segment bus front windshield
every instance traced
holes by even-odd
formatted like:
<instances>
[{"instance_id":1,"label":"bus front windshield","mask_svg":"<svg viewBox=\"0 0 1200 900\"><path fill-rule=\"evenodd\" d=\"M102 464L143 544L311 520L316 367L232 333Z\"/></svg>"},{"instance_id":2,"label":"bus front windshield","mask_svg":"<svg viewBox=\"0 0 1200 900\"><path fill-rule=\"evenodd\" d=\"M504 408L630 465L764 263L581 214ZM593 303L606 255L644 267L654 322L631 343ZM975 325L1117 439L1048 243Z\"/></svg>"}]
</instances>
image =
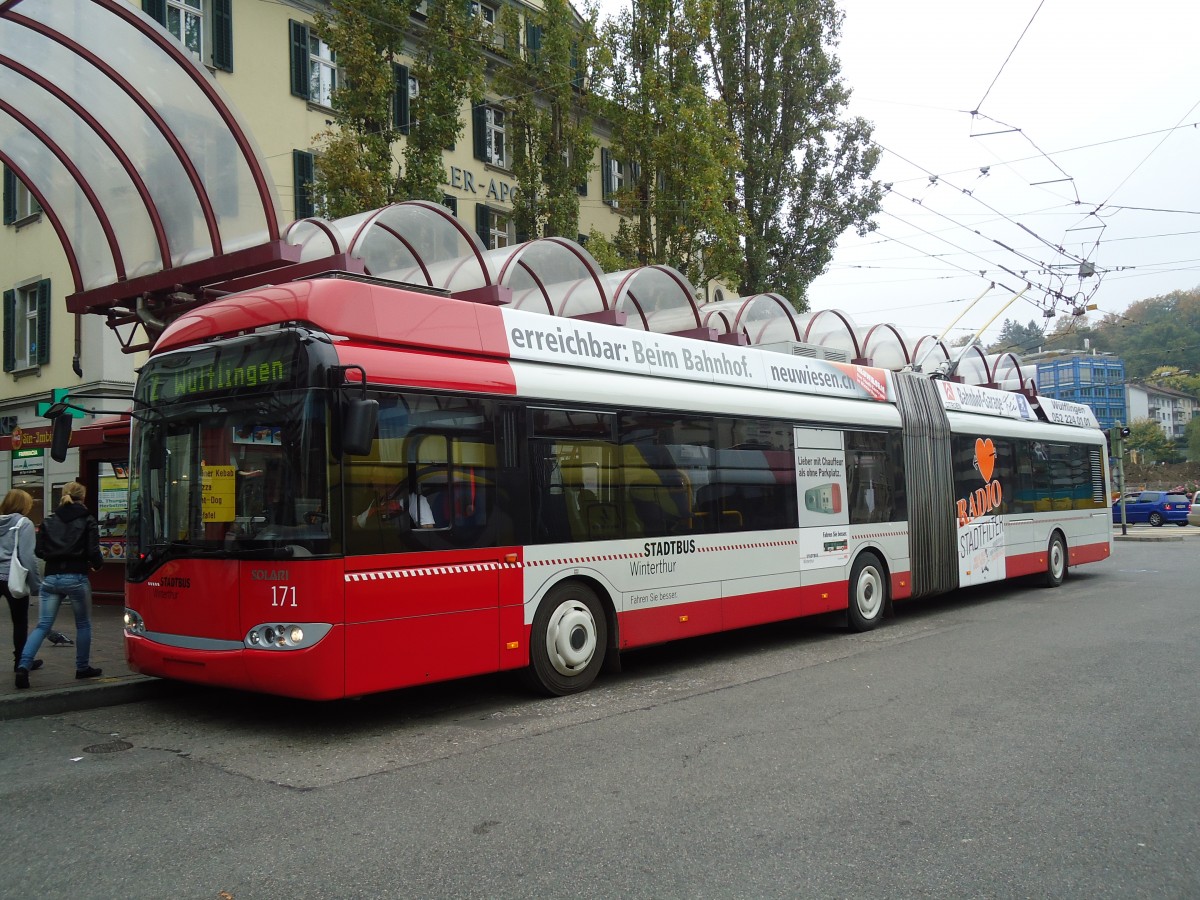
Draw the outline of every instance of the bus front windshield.
<instances>
[{"instance_id":1,"label":"bus front windshield","mask_svg":"<svg viewBox=\"0 0 1200 900\"><path fill-rule=\"evenodd\" d=\"M128 556L131 580L146 576L168 558L212 556L278 558L331 553L328 482L329 460L324 392L309 389L188 403L176 401L134 425L131 467L130 526Z\"/></svg>"}]
</instances>

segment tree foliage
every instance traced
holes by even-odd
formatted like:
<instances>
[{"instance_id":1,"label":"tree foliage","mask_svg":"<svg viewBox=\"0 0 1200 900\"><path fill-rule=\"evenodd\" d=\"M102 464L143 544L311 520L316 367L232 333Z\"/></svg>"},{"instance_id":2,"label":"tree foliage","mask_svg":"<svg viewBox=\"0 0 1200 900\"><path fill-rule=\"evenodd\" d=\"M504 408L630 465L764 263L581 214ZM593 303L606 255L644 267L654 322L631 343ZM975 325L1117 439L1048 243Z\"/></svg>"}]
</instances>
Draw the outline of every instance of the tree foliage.
<instances>
[{"instance_id":1,"label":"tree foliage","mask_svg":"<svg viewBox=\"0 0 1200 900\"><path fill-rule=\"evenodd\" d=\"M807 285L827 268L838 237L851 226L863 235L874 227L869 218L878 210L884 188L869 179L878 161L880 149L871 142L871 124L862 119L843 117L850 93L840 78L840 65L834 53L843 17L832 0L761 0L753 4L731 0L710 0L714 16L706 45L713 64L715 87L727 113L726 126L744 152L737 178L748 225L740 292L779 291L804 310Z\"/></svg>"},{"instance_id":2,"label":"tree foliage","mask_svg":"<svg viewBox=\"0 0 1200 900\"><path fill-rule=\"evenodd\" d=\"M418 95L410 100L411 126L405 143L402 172L399 179L400 192L404 199L422 199L440 203L444 195L445 173L444 152L460 138L464 129L461 113L464 102L482 96L486 58L479 43L485 36L481 19L472 15L468 3L429 1L425 27L420 31L411 71L419 86Z\"/></svg>"},{"instance_id":3,"label":"tree foliage","mask_svg":"<svg viewBox=\"0 0 1200 900\"><path fill-rule=\"evenodd\" d=\"M398 198L392 147L399 135L392 118L393 73L392 62L398 58L413 1L397 3L390 0L331 0L329 14L319 14L316 19L316 29L333 52L343 77L333 96L335 126L316 135L317 160L314 193L319 214L334 218L385 205Z\"/></svg>"},{"instance_id":4,"label":"tree foliage","mask_svg":"<svg viewBox=\"0 0 1200 900\"><path fill-rule=\"evenodd\" d=\"M499 25L509 65L498 69L493 88L506 96L501 103L508 114L508 131L513 157L512 169L518 186L512 203L517 233L522 240L551 235L575 238L579 230L580 197L577 185L586 184L597 144L593 134L592 119L583 95L584 77L594 46L595 14L587 21L578 21L567 0L545 0L542 12L527 10L526 34L534 34L536 45L521 53L522 25L513 7L504 8Z\"/></svg>"},{"instance_id":5,"label":"tree foliage","mask_svg":"<svg viewBox=\"0 0 1200 900\"><path fill-rule=\"evenodd\" d=\"M709 94L710 72L700 53L712 19L708 6L697 0L633 0L629 9L606 25L597 76L602 115L612 124L612 154L624 164L626 181L614 198L622 219L610 247L597 239L597 255L616 258L628 266L660 262L677 268L697 287L713 279L731 279L737 276L742 257L740 237L745 222L737 211L735 173L740 164L737 142L722 124L726 116L721 102Z\"/></svg>"},{"instance_id":6,"label":"tree foliage","mask_svg":"<svg viewBox=\"0 0 1200 900\"><path fill-rule=\"evenodd\" d=\"M1134 302L1124 313L1109 313L1093 324L1072 316L1059 317L1046 335L1044 349L1090 350L1111 353L1123 359L1129 381L1142 381L1164 372L1167 376L1166 384L1189 393L1200 394L1200 287Z\"/></svg>"},{"instance_id":7,"label":"tree foliage","mask_svg":"<svg viewBox=\"0 0 1200 900\"><path fill-rule=\"evenodd\" d=\"M1136 451L1150 461L1171 461L1176 455L1174 442L1166 435L1155 419L1145 418L1130 423L1130 435L1125 440L1126 447L1130 450Z\"/></svg>"},{"instance_id":8,"label":"tree foliage","mask_svg":"<svg viewBox=\"0 0 1200 900\"><path fill-rule=\"evenodd\" d=\"M1005 319L998 339L986 349L991 353L1011 352L1020 355L1035 352L1043 345L1045 339L1044 330L1037 321L1031 319L1027 325L1023 325L1015 320Z\"/></svg>"},{"instance_id":9,"label":"tree foliage","mask_svg":"<svg viewBox=\"0 0 1200 900\"><path fill-rule=\"evenodd\" d=\"M1185 430L1187 458L1189 462L1200 462L1200 416L1194 416L1190 422L1188 422Z\"/></svg>"}]
</instances>

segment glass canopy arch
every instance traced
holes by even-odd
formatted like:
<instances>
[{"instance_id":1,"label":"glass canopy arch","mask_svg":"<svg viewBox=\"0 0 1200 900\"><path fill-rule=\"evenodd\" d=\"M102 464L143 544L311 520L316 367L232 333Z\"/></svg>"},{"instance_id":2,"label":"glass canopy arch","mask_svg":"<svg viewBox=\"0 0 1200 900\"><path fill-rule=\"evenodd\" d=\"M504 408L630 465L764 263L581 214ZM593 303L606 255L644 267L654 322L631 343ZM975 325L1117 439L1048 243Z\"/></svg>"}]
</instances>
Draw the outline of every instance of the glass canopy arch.
<instances>
[{"instance_id":1,"label":"glass canopy arch","mask_svg":"<svg viewBox=\"0 0 1200 900\"><path fill-rule=\"evenodd\" d=\"M64 3L59 0L9 0L0 4L0 157L37 199L59 236L78 294L279 241L281 216L274 187L251 135L208 71L190 56L167 31L128 3L115 0Z\"/></svg>"}]
</instances>

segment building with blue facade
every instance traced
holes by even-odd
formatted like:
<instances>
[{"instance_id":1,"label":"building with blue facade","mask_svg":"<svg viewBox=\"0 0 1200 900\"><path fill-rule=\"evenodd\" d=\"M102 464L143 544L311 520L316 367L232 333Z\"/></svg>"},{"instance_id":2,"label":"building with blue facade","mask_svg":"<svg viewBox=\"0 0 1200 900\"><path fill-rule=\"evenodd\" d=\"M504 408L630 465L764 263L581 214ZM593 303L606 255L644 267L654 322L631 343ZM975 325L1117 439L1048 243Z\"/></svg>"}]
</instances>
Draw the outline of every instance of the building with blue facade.
<instances>
[{"instance_id":1,"label":"building with blue facade","mask_svg":"<svg viewBox=\"0 0 1200 900\"><path fill-rule=\"evenodd\" d=\"M1115 355L1080 351L1052 351L1025 358L1036 363L1038 391L1042 395L1083 404L1091 408L1101 427L1106 430L1115 424L1127 424L1129 420L1126 398L1124 361Z\"/></svg>"}]
</instances>

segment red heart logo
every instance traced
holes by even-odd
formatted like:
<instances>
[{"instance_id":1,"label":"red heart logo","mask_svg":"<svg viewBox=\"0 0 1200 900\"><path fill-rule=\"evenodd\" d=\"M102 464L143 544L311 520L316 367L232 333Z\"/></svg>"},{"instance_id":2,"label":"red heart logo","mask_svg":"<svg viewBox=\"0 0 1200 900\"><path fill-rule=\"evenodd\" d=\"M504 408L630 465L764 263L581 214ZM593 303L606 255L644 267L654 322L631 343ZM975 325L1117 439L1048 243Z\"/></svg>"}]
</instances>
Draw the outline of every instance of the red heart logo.
<instances>
[{"instance_id":1,"label":"red heart logo","mask_svg":"<svg viewBox=\"0 0 1200 900\"><path fill-rule=\"evenodd\" d=\"M975 455L976 465L985 482L990 482L993 474L996 456L994 445L992 439L977 439L975 443Z\"/></svg>"}]
</instances>

